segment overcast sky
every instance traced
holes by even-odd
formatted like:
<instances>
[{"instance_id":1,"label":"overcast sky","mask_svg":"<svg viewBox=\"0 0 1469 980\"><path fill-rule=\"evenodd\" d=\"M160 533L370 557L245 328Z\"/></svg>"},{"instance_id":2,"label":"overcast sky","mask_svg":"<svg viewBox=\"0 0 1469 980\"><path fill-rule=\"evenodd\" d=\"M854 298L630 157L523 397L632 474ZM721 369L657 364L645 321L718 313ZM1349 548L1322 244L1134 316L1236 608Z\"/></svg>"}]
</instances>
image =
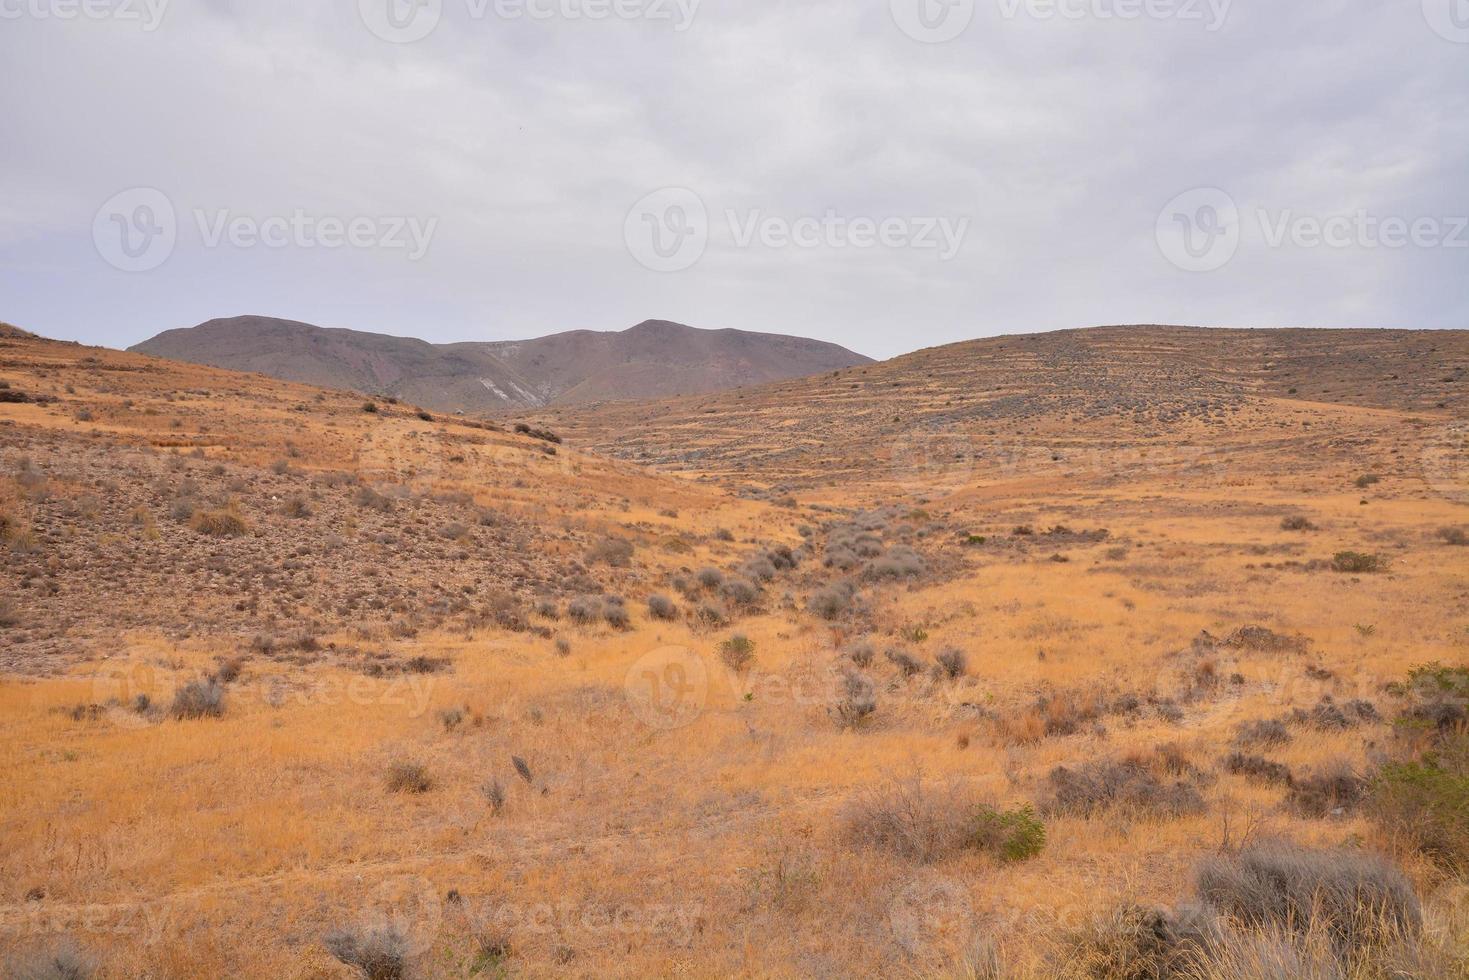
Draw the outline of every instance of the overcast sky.
<instances>
[{"instance_id":1,"label":"overcast sky","mask_svg":"<svg viewBox=\"0 0 1469 980\"><path fill-rule=\"evenodd\" d=\"M313 0L0 0L0 318L50 336L120 347L214 317L252 313L437 340L512 339L571 329L619 330L646 318L821 337L877 357L978 336L1108 323L1432 327L1469 325L1469 0Z\"/></svg>"}]
</instances>

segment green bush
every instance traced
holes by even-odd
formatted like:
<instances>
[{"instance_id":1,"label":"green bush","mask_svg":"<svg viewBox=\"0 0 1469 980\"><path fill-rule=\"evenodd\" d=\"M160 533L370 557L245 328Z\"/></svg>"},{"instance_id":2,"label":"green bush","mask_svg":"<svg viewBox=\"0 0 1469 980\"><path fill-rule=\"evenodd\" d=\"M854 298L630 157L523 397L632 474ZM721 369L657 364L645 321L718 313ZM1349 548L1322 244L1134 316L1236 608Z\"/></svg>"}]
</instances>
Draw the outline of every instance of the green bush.
<instances>
[{"instance_id":1,"label":"green bush","mask_svg":"<svg viewBox=\"0 0 1469 980\"><path fill-rule=\"evenodd\" d=\"M1451 873L1469 872L1469 735L1461 732L1445 741L1441 750L1421 760L1384 766L1373 784L1369 801L1370 812L1389 837L1423 855Z\"/></svg>"},{"instance_id":2,"label":"green bush","mask_svg":"<svg viewBox=\"0 0 1469 980\"><path fill-rule=\"evenodd\" d=\"M1043 822L1036 816L1032 806L1027 804L1019 808L1003 811L988 805L980 806L975 814L969 842L972 847L986 852L1007 863L1024 861L1036 856L1045 848L1046 832Z\"/></svg>"}]
</instances>

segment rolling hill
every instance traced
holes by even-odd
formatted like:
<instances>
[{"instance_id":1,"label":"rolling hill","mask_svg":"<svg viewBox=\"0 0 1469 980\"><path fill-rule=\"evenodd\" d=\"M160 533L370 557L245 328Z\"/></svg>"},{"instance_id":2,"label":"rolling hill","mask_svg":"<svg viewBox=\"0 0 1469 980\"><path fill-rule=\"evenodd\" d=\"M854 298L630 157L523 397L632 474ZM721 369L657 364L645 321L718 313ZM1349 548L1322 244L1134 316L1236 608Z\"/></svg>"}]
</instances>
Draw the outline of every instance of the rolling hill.
<instances>
[{"instance_id":1,"label":"rolling hill","mask_svg":"<svg viewBox=\"0 0 1469 980\"><path fill-rule=\"evenodd\" d=\"M665 321L649 320L622 332L575 331L524 341L433 344L416 339L321 327L268 317L244 316L209 321L196 327L167 331L131 348L134 352L233 370L256 372L283 380L395 397L439 411L484 414L560 405L667 397L724 390L871 363L869 359L833 344L803 338L729 330L703 330Z\"/></svg>"}]
</instances>

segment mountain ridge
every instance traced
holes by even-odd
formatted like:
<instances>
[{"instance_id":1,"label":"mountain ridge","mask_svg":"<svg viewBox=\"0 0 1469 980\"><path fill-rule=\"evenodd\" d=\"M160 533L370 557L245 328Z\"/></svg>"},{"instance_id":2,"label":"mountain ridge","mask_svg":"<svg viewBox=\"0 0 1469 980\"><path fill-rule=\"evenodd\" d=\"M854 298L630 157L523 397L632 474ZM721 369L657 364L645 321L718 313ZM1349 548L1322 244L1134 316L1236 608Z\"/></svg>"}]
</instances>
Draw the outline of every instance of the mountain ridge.
<instances>
[{"instance_id":1,"label":"mountain ridge","mask_svg":"<svg viewBox=\"0 0 1469 980\"><path fill-rule=\"evenodd\" d=\"M192 327L165 331L128 349L134 352L228 369L259 373L280 379L400 398L439 411L494 413L567 405L703 394L874 363L871 359L831 343L792 336L726 329L704 330L669 321L648 320L622 331L579 330L516 341L466 341L437 344L417 338L319 326L260 315L215 319Z\"/></svg>"}]
</instances>

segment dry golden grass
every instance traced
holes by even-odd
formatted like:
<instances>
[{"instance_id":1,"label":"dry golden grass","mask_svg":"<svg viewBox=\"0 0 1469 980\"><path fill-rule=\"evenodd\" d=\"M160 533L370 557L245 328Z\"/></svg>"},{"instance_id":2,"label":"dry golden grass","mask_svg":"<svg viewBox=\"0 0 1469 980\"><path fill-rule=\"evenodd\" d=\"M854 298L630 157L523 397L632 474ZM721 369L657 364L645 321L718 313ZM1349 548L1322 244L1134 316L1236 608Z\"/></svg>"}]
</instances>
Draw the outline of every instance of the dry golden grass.
<instances>
[{"instance_id":1,"label":"dry golden grass","mask_svg":"<svg viewBox=\"0 0 1469 980\"><path fill-rule=\"evenodd\" d=\"M1248 840L1284 837L1310 847L1393 849L1361 810L1309 818L1286 805L1286 788L1224 771L1239 724L1366 699L1383 717L1338 730L1293 720L1288 743L1254 751L1301 774L1338 762L1367 773L1395 748L1395 698L1383 689L1419 663L1469 660L1468 555L1435 532L1464 522L1464 500L1419 473L1409 411L1312 404L1312 457L1274 435L1299 421L1295 403L1259 400L1219 465L1077 468L1048 458L969 470L962 486L926 488L888 467L804 493L795 508L665 476L563 446L553 458L516 434L361 410L361 398L133 357L18 340L26 367L0 370L16 387L57 392L59 403L0 405L10 514L27 506L11 472L24 446L55 438L205 458L264 472L280 459L307 473L386 471L419 494L461 495L541 530L540 548L579 563L609 535L636 542L630 566L594 565L600 584L624 596L630 627L530 616L546 633L455 622L405 635L360 614L317 623L311 649L254 650L242 629L114 629L40 669L11 661L0 691L0 961L71 939L98 958L102 977L353 976L327 946L332 931L400 933L411 976L809 976L813 975L986 976L1055 976L1068 942L1128 903L1172 907L1190 894L1194 864ZM1043 801L1054 769L1132 757L1198 788L1205 810L1175 818L1126 809L1047 816L1045 850L1023 862L960 846L921 859L854 841L847 824L853 801L912 778L1004 809ZM808 597L840 575L822 567L823 528L876 503L892 506L884 534L921 552L928 570L912 581L859 581L853 610L832 622L806 611ZM758 605L723 628L655 616L645 599L658 592L689 611L716 594L694 580L705 565L735 574L758 546L806 542L811 553L765 585ZM1464 885L1399 851L1426 908L1435 950L1465 939ZM175 691L234 660L221 718L175 719L167 711ZM251 532L290 557L304 525L274 502L251 513ZM877 709L859 725L842 725L832 710L852 669L871 680ZM1351 576L1324 566L1345 549L1391 554L1387 572ZM157 505L115 535L203 536L154 515ZM1245 625L1306 641L1275 650L1229 641ZM41 601L13 575L4 582L28 630ZM83 517L41 530L39 562L56 534L96 534ZM404 764L423 767L410 792L391 792L389 773ZM739 632L755 653L731 670L720 651ZM923 668L907 680L883 652L902 648ZM350 521L335 530L360 550L376 549ZM848 651L862 641L876 649L870 666L854 667ZM1181 446L1197 434L1184 423L1154 438ZM951 677L936 657L961 649L966 668ZM1367 467L1387 476L1365 494L1352 480ZM54 472L50 492L69 499L87 488L67 482ZM164 607L188 597L143 593L132 601ZM1316 531L1282 529L1292 514L1308 515ZM489 547L467 559L490 569L498 558ZM78 424L73 401L86 402L96 421ZM451 541L434 523L413 537ZM374 559L395 575L393 550ZM1238 962L1266 953L1233 946Z\"/></svg>"}]
</instances>

